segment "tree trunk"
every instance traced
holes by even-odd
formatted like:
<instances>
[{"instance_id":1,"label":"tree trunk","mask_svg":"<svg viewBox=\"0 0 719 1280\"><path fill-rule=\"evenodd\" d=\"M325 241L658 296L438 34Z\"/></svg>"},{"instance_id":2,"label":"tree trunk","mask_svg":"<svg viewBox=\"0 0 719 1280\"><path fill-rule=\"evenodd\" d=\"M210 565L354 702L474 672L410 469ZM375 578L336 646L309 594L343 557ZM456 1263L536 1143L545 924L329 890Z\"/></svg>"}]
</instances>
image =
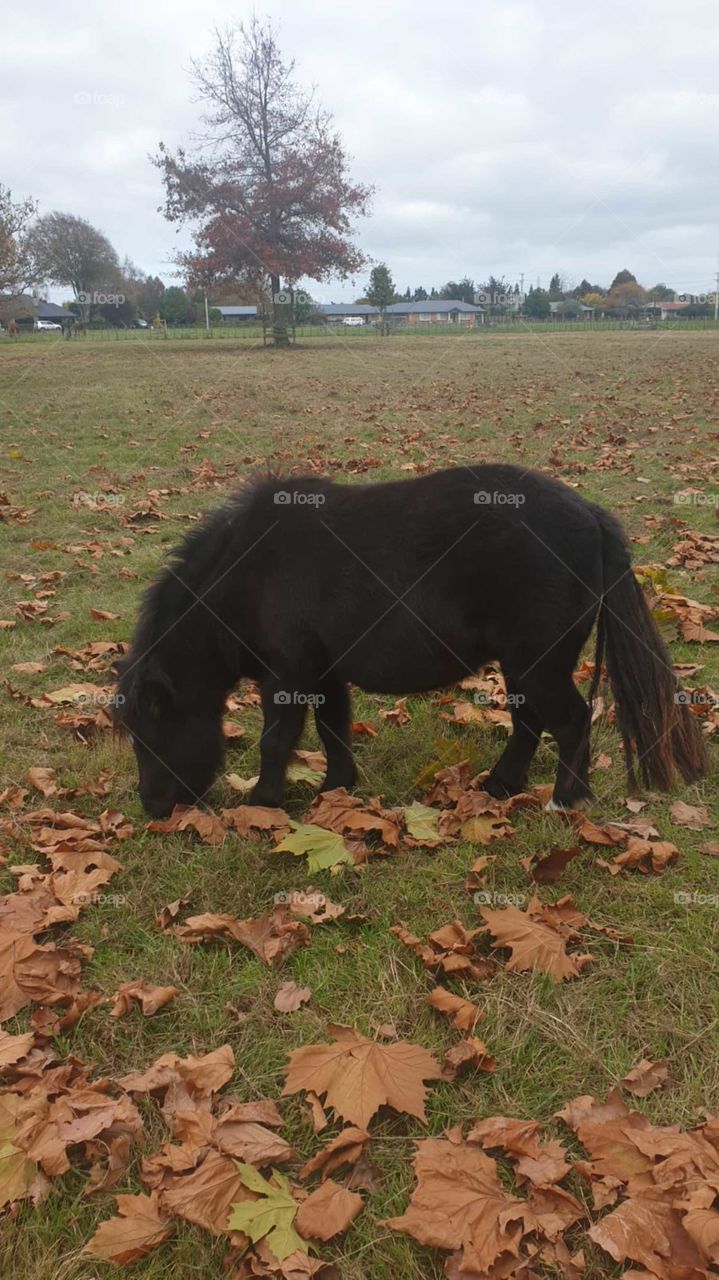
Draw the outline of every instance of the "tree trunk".
<instances>
[{"instance_id":1,"label":"tree trunk","mask_svg":"<svg viewBox=\"0 0 719 1280\"><path fill-rule=\"evenodd\" d=\"M272 316L273 320L272 333L274 345L279 348L288 348L290 344L288 328L288 318L291 313L290 295L288 290L282 290L279 276L272 275L271 279L272 301Z\"/></svg>"}]
</instances>

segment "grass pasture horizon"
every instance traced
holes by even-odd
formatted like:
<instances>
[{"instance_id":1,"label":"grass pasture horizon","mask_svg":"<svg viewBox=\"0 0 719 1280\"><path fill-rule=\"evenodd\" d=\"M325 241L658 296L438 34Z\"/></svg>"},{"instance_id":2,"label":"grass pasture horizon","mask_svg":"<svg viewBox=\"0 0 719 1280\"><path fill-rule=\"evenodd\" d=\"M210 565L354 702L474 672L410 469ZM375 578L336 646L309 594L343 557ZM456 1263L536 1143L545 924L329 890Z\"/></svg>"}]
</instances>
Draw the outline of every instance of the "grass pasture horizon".
<instances>
[{"instance_id":1,"label":"grass pasture horizon","mask_svg":"<svg viewBox=\"0 0 719 1280\"><path fill-rule=\"evenodd\" d=\"M46 695L77 682L108 686L110 656L85 647L129 640L142 591L193 520L257 472L328 474L347 484L414 475L445 466L507 461L545 469L617 513L631 536L635 561L655 590L719 610L719 581L710 548L719 510L719 392L716 330L463 334L425 344L397 334L386 340L327 336L280 352L241 340L49 341L0 345L0 895L18 890L17 865L48 869L25 815L37 809L66 809L94 821L106 810L121 811L133 832L107 850L122 864L97 902L39 936L43 942L75 938L86 949L81 985L104 998L49 1040L59 1063L75 1057L111 1079L148 1068L161 1054L200 1055L230 1044L235 1068L225 1092L242 1103L268 1097L280 1103L284 1135L299 1154L286 1170L293 1175L341 1125L334 1119L317 1135L299 1094L280 1099L288 1055L299 1046L327 1041L327 1024L346 1024L371 1037L384 1025L443 1058L459 1034L426 1003L435 979L389 929L400 922L420 938L456 919L472 930L482 923L466 881L475 858L492 855L480 887L493 904L571 894L576 907L607 931L591 938L592 963L575 979L560 984L545 973L500 971L488 982L455 979L445 984L485 1014L477 1030L497 1066L431 1083L425 1125L405 1113L383 1112L370 1125L371 1187L354 1225L320 1250L342 1280L440 1280L447 1255L377 1223L403 1213L415 1184L411 1161L416 1140L489 1115L539 1120L553 1137L568 1137L555 1113L580 1094L603 1099L642 1058L667 1063L667 1085L630 1103L656 1124L691 1127L719 1109L719 883L717 859L700 848L717 837L716 746L706 710L712 773L702 783L664 795L629 792L607 689L592 734L593 824L649 818L662 840L675 842L679 855L659 874L605 868L614 851L586 843L554 884L534 884L523 861L577 843L565 817L529 807L512 812L513 835L485 844L463 836L432 849L419 847L310 875L300 859L269 853L270 843L229 832L221 844L205 843L191 832L152 832L140 807L131 748L105 728L84 734ZM395 700L354 692L354 718L375 730L355 735L359 796L393 808L423 801L437 771L468 758L473 775L493 764L507 736L502 720L463 723L442 691L406 698L406 716L391 715ZM139 1103L144 1128L115 1187L89 1193L87 1167L76 1157L41 1199L0 1220L0 1276L32 1280L96 1280L115 1271L81 1249L115 1209L114 1195L143 1192L141 1161L171 1137L148 1096ZM271 910L276 896L312 887L345 908L345 916L321 927L280 967L268 966L239 943L217 940L188 945L156 922L166 904L187 898L179 916L226 912L244 920ZM137 1280L222 1280L226 1239L178 1218L172 1237L127 1269ZM233 709L226 768L207 799L214 812L243 803L226 776L257 773L260 711L247 699ZM719 644L685 637L670 610L658 609L661 626L689 687L719 692ZM153 1016L112 1017L107 999L133 979L177 987L177 996ZM621 1276L625 1269L586 1236L585 1224L575 1228L574 1248L585 1250L586 1280ZM312 1000L285 1014L273 1005L281 981L308 985ZM300 779L289 787L286 812L300 822L314 797L312 786ZM555 744L545 739L532 768L532 785L553 780ZM671 817L677 800L708 810L706 820L686 827ZM27 771L48 768L69 798L35 789ZM33 1004L2 1025L13 1036L32 1030ZM317 752L319 741L309 720L301 748ZM574 1174L570 1189L597 1212Z\"/></svg>"}]
</instances>

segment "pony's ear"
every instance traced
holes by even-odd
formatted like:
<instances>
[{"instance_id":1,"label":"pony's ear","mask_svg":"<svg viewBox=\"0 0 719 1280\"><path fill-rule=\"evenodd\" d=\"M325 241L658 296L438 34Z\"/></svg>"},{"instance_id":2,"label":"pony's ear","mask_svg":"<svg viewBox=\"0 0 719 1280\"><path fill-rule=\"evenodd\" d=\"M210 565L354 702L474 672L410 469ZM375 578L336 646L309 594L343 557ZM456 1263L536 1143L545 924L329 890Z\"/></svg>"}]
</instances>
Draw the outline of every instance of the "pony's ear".
<instances>
[{"instance_id":1,"label":"pony's ear","mask_svg":"<svg viewBox=\"0 0 719 1280\"><path fill-rule=\"evenodd\" d=\"M175 689L169 674L157 663L151 659L142 677L141 694L151 716L158 718L172 709L175 699Z\"/></svg>"}]
</instances>

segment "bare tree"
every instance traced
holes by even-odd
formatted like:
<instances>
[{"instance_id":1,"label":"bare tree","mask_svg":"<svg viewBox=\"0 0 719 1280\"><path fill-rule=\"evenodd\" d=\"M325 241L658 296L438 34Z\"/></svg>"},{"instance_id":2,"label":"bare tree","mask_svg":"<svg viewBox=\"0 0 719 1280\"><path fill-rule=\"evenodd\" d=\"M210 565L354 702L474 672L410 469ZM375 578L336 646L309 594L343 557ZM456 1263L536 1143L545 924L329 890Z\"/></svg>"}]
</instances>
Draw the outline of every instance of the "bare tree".
<instances>
[{"instance_id":1,"label":"bare tree","mask_svg":"<svg viewBox=\"0 0 719 1280\"><path fill-rule=\"evenodd\" d=\"M36 202L31 199L14 201L10 190L0 183L0 293L13 297L18 297L33 284L36 278L36 267L28 243L28 231L29 225L36 212Z\"/></svg>"},{"instance_id":2,"label":"bare tree","mask_svg":"<svg viewBox=\"0 0 719 1280\"><path fill-rule=\"evenodd\" d=\"M85 219L58 212L52 212L39 219L32 229L29 242L40 278L48 282L71 287L77 301L82 309L83 318L87 320L94 296L99 290L110 291L117 287L121 279L120 265L117 253L107 238Z\"/></svg>"}]
</instances>

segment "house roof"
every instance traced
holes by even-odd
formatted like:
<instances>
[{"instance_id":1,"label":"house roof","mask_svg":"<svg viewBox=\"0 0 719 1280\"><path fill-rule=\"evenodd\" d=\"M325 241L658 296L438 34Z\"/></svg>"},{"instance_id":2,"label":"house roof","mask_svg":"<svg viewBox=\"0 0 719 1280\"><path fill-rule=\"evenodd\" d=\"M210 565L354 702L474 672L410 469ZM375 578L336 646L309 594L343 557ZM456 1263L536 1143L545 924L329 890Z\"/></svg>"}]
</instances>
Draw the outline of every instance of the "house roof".
<instances>
[{"instance_id":1,"label":"house roof","mask_svg":"<svg viewBox=\"0 0 719 1280\"><path fill-rule=\"evenodd\" d=\"M34 302L34 308L38 319L50 321L66 321L73 318L72 313L65 308L56 304L39 299Z\"/></svg>"},{"instance_id":2,"label":"house roof","mask_svg":"<svg viewBox=\"0 0 719 1280\"><path fill-rule=\"evenodd\" d=\"M223 317L249 317L257 315L257 306L245 305L224 305L214 306L213 304L212 309L219 311Z\"/></svg>"},{"instance_id":3,"label":"house roof","mask_svg":"<svg viewBox=\"0 0 719 1280\"><path fill-rule=\"evenodd\" d=\"M461 300L445 299L431 299L423 302L400 302L390 305L386 308L387 314L401 315L406 314L415 314L450 313L456 311L467 313L482 313L484 308L478 305L467 303Z\"/></svg>"},{"instance_id":4,"label":"house roof","mask_svg":"<svg viewBox=\"0 0 719 1280\"><path fill-rule=\"evenodd\" d=\"M0 303L12 304L11 309L15 311L17 318L34 316L35 319L50 321L63 321L68 322L73 319L73 313L63 307L28 294L13 297L4 294L0 299Z\"/></svg>"},{"instance_id":5,"label":"house roof","mask_svg":"<svg viewBox=\"0 0 719 1280\"><path fill-rule=\"evenodd\" d=\"M346 316L358 316L379 315L379 308L370 304L347 304L343 303L337 304L331 303L329 304L321 304L321 309L326 315Z\"/></svg>"},{"instance_id":6,"label":"house roof","mask_svg":"<svg viewBox=\"0 0 719 1280\"><path fill-rule=\"evenodd\" d=\"M448 314L454 311L474 313L482 313L485 308L458 300L434 299L421 302L411 302L403 301L388 305L385 310L387 315L430 314ZM345 316L372 316L380 314L380 308L369 304L332 304L321 304L321 309L326 315Z\"/></svg>"},{"instance_id":7,"label":"house roof","mask_svg":"<svg viewBox=\"0 0 719 1280\"><path fill-rule=\"evenodd\" d=\"M574 304L576 304L581 311L590 312L595 309L574 299L569 299L555 300L550 301L550 310L554 313L567 302Z\"/></svg>"},{"instance_id":8,"label":"house roof","mask_svg":"<svg viewBox=\"0 0 719 1280\"><path fill-rule=\"evenodd\" d=\"M672 311L677 310L681 310L691 305L689 302L673 301L662 301L660 300L650 305L660 308L659 309Z\"/></svg>"}]
</instances>

